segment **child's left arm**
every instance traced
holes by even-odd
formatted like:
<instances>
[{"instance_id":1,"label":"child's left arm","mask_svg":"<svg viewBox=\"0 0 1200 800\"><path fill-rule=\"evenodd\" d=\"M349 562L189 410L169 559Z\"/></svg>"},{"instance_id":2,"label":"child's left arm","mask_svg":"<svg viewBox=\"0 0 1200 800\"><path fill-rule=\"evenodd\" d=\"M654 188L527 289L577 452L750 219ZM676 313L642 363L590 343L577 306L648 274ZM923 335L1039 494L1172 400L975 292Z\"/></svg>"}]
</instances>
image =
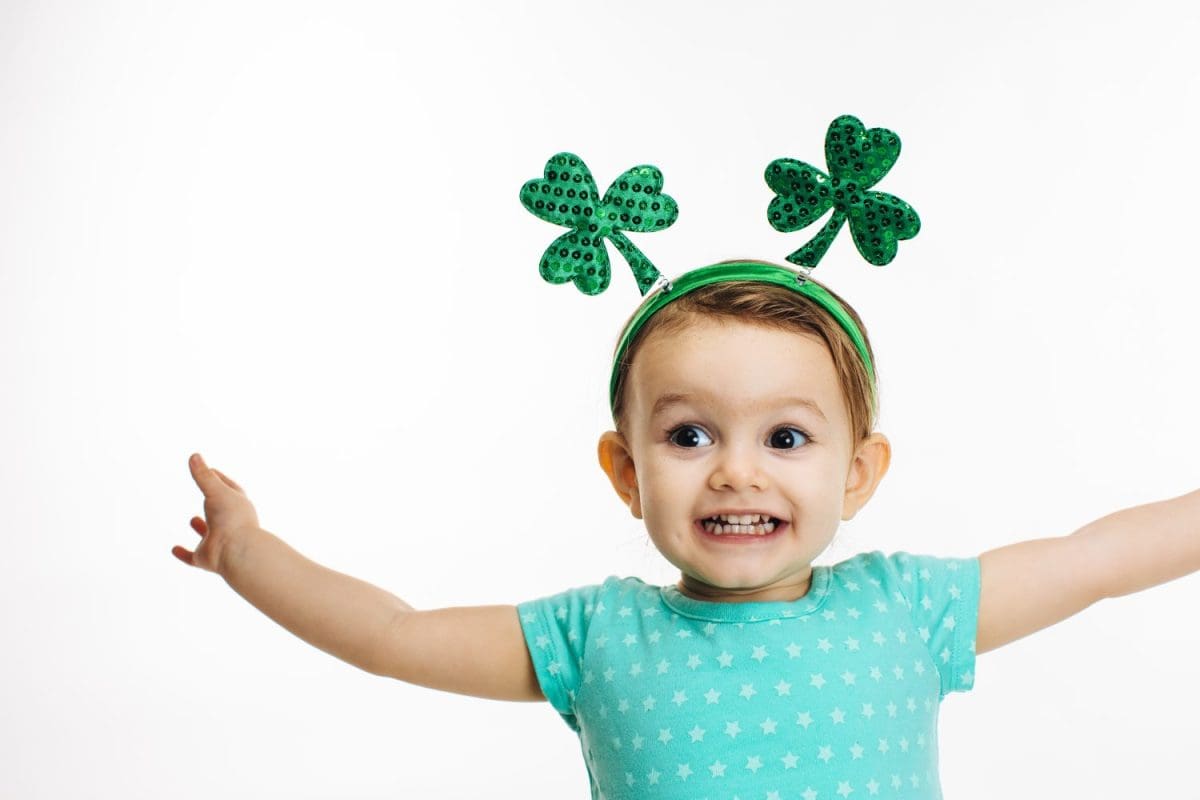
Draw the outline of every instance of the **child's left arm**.
<instances>
[{"instance_id":1,"label":"child's left arm","mask_svg":"<svg viewBox=\"0 0 1200 800\"><path fill-rule=\"evenodd\" d=\"M975 654L995 649L1074 615L1099 600L1126 595L1200 571L1200 489L1178 497L1121 510L1091 522L1068 536L1019 542L980 555L980 601Z\"/></svg>"}]
</instances>

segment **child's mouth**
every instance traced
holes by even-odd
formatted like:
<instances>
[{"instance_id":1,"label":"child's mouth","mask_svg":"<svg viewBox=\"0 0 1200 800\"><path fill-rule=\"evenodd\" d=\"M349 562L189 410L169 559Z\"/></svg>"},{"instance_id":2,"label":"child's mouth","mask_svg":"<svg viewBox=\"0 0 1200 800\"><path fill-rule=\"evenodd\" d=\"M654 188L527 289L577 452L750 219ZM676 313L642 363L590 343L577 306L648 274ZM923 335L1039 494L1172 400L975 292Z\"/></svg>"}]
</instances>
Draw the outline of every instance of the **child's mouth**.
<instances>
[{"instance_id":1,"label":"child's mouth","mask_svg":"<svg viewBox=\"0 0 1200 800\"><path fill-rule=\"evenodd\" d=\"M717 515L695 520L695 527L707 538L733 543L738 542L748 542L772 538L786 526L788 522L763 514L753 515Z\"/></svg>"}]
</instances>

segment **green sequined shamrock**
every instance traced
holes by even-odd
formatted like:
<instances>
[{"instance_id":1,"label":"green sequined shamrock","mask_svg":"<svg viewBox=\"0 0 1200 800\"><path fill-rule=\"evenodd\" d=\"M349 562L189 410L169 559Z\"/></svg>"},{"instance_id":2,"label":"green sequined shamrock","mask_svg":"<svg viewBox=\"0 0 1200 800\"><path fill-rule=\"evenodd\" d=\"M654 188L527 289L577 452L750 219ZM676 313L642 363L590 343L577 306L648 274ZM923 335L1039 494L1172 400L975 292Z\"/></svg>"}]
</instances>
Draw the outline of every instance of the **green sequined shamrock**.
<instances>
[{"instance_id":1,"label":"green sequined shamrock","mask_svg":"<svg viewBox=\"0 0 1200 800\"><path fill-rule=\"evenodd\" d=\"M832 208L833 215L813 239L787 257L787 261L809 268L815 268L847 218L855 245L865 259L876 267L887 264L895 257L898 241L912 238L919 232L920 222L915 211L900 198L882 192L866 191L887 174L899 156L900 140L892 131L881 128L866 129L856 117L845 115L834 120L827 130L825 149L830 176L806 163L786 158L777 159L768 165L765 174L767 184L776 194L768 208L768 220L777 231L790 232L806 227Z\"/></svg>"},{"instance_id":2,"label":"green sequined shamrock","mask_svg":"<svg viewBox=\"0 0 1200 800\"><path fill-rule=\"evenodd\" d=\"M618 177L601 198L590 171L578 156L564 151L547 160L543 179L533 179L524 184L520 193L521 202L534 216L572 229L558 238L544 251L539 272L547 282L558 284L573 280L578 289L589 296L604 292L610 281L609 258L603 239L610 239L632 268L640 292L644 297L661 274L621 231L651 232L669 227L678 217L678 208L674 199L661 193L663 174L653 165L634 166Z\"/></svg>"}]
</instances>

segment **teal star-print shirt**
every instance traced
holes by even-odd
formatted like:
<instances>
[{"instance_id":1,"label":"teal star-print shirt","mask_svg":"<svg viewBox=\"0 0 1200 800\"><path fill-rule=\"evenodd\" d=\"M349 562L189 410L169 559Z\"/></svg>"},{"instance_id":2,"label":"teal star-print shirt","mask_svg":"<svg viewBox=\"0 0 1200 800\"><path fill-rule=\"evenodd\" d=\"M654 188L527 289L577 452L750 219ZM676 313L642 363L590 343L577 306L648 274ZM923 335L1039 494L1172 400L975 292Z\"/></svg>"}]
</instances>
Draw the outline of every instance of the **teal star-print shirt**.
<instances>
[{"instance_id":1,"label":"teal star-print shirt","mask_svg":"<svg viewBox=\"0 0 1200 800\"><path fill-rule=\"evenodd\" d=\"M519 617L540 685L548 701L579 737L594 800L830 800L873 797L931 800L942 797L938 774L937 723L940 701L949 693L973 688L980 579L978 558L951 558L873 551L830 566L814 564L810 592L796 601L729 603L687 598L675 586L655 587L633 577L608 577L605 582L518 604Z\"/></svg>"}]
</instances>

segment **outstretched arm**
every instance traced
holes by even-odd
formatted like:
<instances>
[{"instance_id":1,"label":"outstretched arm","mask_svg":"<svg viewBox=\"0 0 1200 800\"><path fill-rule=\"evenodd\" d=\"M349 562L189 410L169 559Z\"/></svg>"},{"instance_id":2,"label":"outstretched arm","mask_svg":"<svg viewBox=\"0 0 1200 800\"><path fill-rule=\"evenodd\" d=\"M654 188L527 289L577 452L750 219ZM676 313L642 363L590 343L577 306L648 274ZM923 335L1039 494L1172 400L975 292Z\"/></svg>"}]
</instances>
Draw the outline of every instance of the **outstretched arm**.
<instances>
[{"instance_id":1,"label":"outstretched arm","mask_svg":"<svg viewBox=\"0 0 1200 800\"><path fill-rule=\"evenodd\" d=\"M278 537L260 528L256 512L241 486L219 471L208 467L197 453L188 460L192 474L204 494L207 520L193 516L191 526L203 538L195 553L177 545L171 552L184 563L220 574L238 593L286 629L319 648L367 672L446 691L504 700L544 700L526 645L516 607L509 605L461 607L420 611L382 589L309 560Z\"/></svg>"},{"instance_id":2,"label":"outstretched arm","mask_svg":"<svg viewBox=\"0 0 1200 800\"><path fill-rule=\"evenodd\" d=\"M1102 599L1123 596L1200 571L1200 490L1177 497L1122 510L1093 521L1068 536L1019 542L980 555L981 589L976 655L1002 646L1067 618Z\"/></svg>"}]
</instances>

